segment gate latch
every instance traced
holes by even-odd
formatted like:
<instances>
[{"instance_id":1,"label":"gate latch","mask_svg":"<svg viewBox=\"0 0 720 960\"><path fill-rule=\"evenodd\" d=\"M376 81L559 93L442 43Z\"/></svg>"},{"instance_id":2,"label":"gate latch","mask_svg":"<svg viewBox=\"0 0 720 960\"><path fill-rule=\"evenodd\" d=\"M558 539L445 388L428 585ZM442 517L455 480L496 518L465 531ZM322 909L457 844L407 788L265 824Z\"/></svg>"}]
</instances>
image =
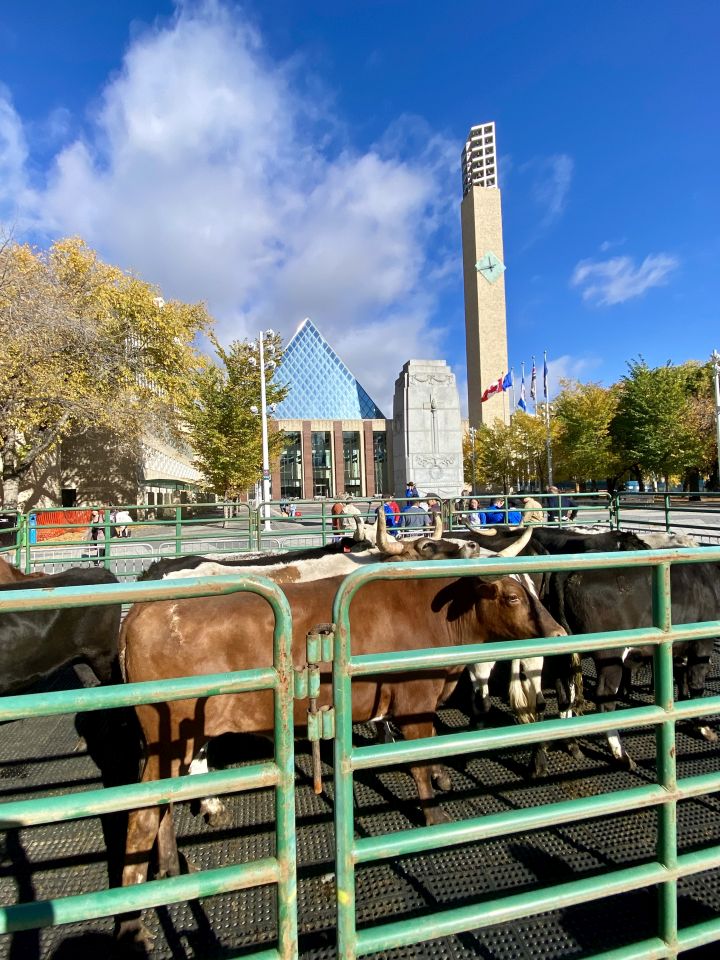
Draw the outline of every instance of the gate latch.
<instances>
[{"instance_id":1,"label":"gate latch","mask_svg":"<svg viewBox=\"0 0 720 960\"><path fill-rule=\"evenodd\" d=\"M332 663L335 634L335 625L330 623L316 625L306 636L306 666L301 670L295 670L294 694L296 699L309 699L309 706L307 712L307 736L312 745L313 776L314 792L318 794L322 793L322 776L320 756L320 739L333 739L335 734L335 720L334 709L330 704L319 707L317 702L320 690L320 663Z\"/></svg>"}]
</instances>

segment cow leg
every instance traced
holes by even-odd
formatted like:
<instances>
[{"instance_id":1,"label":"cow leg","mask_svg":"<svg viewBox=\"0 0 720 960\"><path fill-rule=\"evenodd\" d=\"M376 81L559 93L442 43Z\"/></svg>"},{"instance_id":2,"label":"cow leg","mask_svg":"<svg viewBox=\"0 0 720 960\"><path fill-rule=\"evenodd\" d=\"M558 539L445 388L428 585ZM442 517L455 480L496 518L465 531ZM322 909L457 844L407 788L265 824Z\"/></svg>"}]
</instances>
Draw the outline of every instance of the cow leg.
<instances>
[{"instance_id":1,"label":"cow leg","mask_svg":"<svg viewBox=\"0 0 720 960\"><path fill-rule=\"evenodd\" d=\"M180 875L180 861L174 825L173 810L173 805L169 804L161 813L157 837L158 878L172 877Z\"/></svg>"},{"instance_id":2,"label":"cow leg","mask_svg":"<svg viewBox=\"0 0 720 960\"><path fill-rule=\"evenodd\" d=\"M199 811L205 818L206 823L210 826L216 828L228 828L232 826L233 822L232 816L227 807L222 803L218 797L205 797L200 802ZM208 772L207 753L207 744L204 744L197 753L190 764L189 771L190 775L196 775Z\"/></svg>"},{"instance_id":3,"label":"cow leg","mask_svg":"<svg viewBox=\"0 0 720 960\"><path fill-rule=\"evenodd\" d=\"M623 658L619 656L596 661L598 677L596 691L596 698L599 713L614 712L616 708L616 698L622 681L623 665ZM606 733L608 743L614 758L622 765L631 771L635 770L637 765L627 752L620 738L618 730L611 730Z\"/></svg>"},{"instance_id":4,"label":"cow leg","mask_svg":"<svg viewBox=\"0 0 720 960\"><path fill-rule=\"evenodd\" d=\"M122 876L122 886L146 882L152 848L159 831L160 811L156 806L129 812L125 865ZM155 938L142 921L142 912L137 911L121 915L116 918L115 935L118 940L139 952L149 951Z\"/></svg>"},{"instance_id":5,"label":"cow leg","mask_svg":"<svg viewBox=\"0 0 720 960\"><path fill-rule=\"evenodd\" d=\"M491 701L489 691L489 681L492 670L495 666L494 661L467 665L472 687L472 702L471 706L473 718L477 720L486 718L491 709Z\"/></svg>"},{"instance_id":6,"label":"cow leg","mask_svg":"<svg viewBox=\"0 0 720 960\"><path fill-rule=\"evenodd\" d=\"M419 797L420 805L427 825L449 822L451 818L440 808L436 804L432 780L434 774L439 770L442 781L447 774L438 765L427 762L411 766L410 771L415 782ZM431 737L435 734L433 720L415 720L411 722L401 722L397 721L406 740Z\"/></svg>"},{"instance_id":7,"label":"cow leg","mask_svg":"<svg viewBox=\"0 0 720 960\"><path fill-rule=\"evenodd\" d=\"M704 695L705 683L710 664L714 644L714 640L703 640L693 644L688 655L687 666L685 672L685 681L688 699L699 699ZM700 735L709 742L717 742L719 736L714 729L700 720L695 718L693 725ZM686 699L681 694L680 699Z\"/></svg>"},{"instance_id":8,"label":"cow leg","mask_svg":"<svg viewBox=\"0 0 720 960\"><path fill-rule=\"evenodd\" d=\"M560 718L569 719L573 717L573 706L576 700L576 685L565 670L562 675L557 675L555 683L559 714ZM583 759L583 753L576 739L572 738L564 742L565 749L574 759L579 760Z\"/></svg>"}]
</instances>

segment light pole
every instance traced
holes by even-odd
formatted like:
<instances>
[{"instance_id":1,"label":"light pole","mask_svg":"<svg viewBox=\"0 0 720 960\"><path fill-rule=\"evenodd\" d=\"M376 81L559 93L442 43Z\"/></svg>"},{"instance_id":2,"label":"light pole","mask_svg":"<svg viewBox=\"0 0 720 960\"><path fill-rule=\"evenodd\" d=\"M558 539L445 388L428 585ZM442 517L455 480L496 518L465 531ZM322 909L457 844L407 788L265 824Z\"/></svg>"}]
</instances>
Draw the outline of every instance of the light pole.
<instances>
[{"instance_id":1,"label":"light pole","mask_svg":"<svg viewBox=\"0 0 720 960\"><path fill-rule=\"evenodd\" d=\"M266 332L261 331L259 337L259 352L261 405L260 410L262 434L262 492L264 529L268 530L272 529L270 521L270 477L266 393L265 369L275 367L275 362L272 358L265 364L264 347L264 339L274 337L274 331L269 328ZM255 406L251 406L251 412L257 414L259 409ZM269 343L269 352L274 353L274 346Z\"/></svg>"},{"instance_id":2,"label":"light pole","mask_svg":"<svg viewBox=\"0 0 720 960\"><path fill-rule=\"evenodd\" d=\"M472 477L471 492L473 496L475 495L476 479L476 429L470 426L469 431L472 447L471 446L472 462Z\"/></svg>"},{"instance_id":3,"label":"light pole","mask_svg":"<svg viewBox=\"0 0 720 960\"><path fill-rule=\"evenodd\" d=\"M716 416L716 438L718 466L718 483L720 487L720 353L715 349L710 358L713 365L714 379L715 412Z\"/></svg>"}]
</instances>

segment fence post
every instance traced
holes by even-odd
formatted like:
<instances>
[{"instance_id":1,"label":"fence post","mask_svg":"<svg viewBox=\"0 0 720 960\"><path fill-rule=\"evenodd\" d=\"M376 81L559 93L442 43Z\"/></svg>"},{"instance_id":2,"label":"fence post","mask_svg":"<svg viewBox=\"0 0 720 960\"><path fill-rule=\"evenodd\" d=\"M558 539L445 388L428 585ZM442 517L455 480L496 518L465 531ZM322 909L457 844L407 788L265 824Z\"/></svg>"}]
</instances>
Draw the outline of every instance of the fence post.
<instances>
[{"instance_id":1,"label":"fence post","mask_svg":"<svg viewBox=\"0 0 720 960\"><path fill-rule=\"evenodd\" d=\"M182 508L180 505L176 505L175 510L175 544L176 556L180 556L182 551Z\"/></svg>"},{"instance_id":2,"label":"fence post","mask_svg":"<svg viewBox=\"0 0 720 960\"><path fill-rule=\"evenodd\" d=\"M23 547L25 542L26 532L26 517L18 510L16 514L15 549L15 564L20 570L22 563L22 559Z\"/></svg>"},{"instance_id":3,"label":"fence post","mask_svg":"<svg viewBox=\"0 0 720 960\"><path fill-rule=\"evenodd\" d=\"M105 507L103 511L104 516L103 520L104 536L103 565L106 569L110 570L111 540L111 535L110 512L109 508ZM98 560L100 548L101 549L98 542Z\"/></svg>"},{"instance_id":4,"label":"fence post","mask_svg":"<svg viewBox=\"0 0 720 960\"><path fill-rule=\"evenodd\" d=\"M664 504L665 520L666 532L670 533L670 497L668 492L666 491L664 495Z\"/></svg>"}]
</instances>

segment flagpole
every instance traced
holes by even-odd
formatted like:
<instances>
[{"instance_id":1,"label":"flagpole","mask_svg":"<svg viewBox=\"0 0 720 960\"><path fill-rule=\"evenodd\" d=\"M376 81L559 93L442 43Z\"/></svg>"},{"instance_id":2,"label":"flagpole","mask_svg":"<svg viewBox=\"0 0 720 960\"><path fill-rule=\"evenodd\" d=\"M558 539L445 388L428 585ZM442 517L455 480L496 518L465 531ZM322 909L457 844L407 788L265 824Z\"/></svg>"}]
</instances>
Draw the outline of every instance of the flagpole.
<instances>
[{"instance_id":1,"label":"flagpole","mask_svg":"<svg viewBox=\"0 0 720 960\"><path fill-rule=\"evenodd\" d=\"M511 376L512 382L511 381L512 398L512 411L511 416L514 415L516 408L515 396L514 379L514 370L515 369L511 368Z\"/></svg>"},{"instance_id":2,"label":"flagpole","mask_svg":"<svg viewBox=\"0 0 720 960\"><path fill-rule=\"evenodd\" d=\"M547 466L548 476L548 486L553 486L553 469L551 443L550 412L548 380L547 351L544 351L544 359L543 378L545 405L546 441Z\"/></svg>"}]
</instances>

